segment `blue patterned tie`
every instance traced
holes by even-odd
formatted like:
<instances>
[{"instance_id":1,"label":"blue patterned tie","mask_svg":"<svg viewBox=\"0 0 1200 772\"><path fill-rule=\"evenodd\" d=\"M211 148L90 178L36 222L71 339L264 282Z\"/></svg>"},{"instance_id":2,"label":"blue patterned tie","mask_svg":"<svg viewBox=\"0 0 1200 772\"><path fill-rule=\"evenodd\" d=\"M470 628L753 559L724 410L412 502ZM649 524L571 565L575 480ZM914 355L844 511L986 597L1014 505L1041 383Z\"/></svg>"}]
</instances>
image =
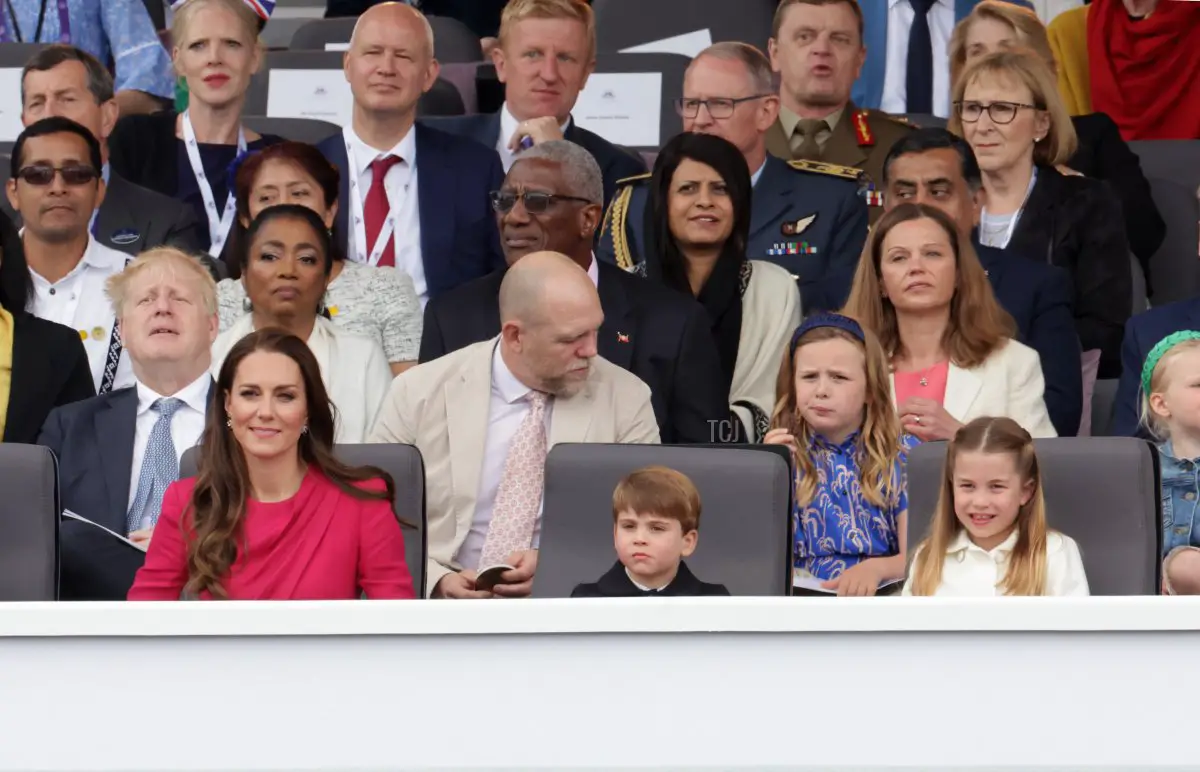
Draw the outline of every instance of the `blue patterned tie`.
<instances>
[{"instance_id":1,"label":"blue patterned tie","mask_svg":"<svg viewBox=\"0 0 1200 772\"><path fill-rule=\"evenodd\" d=\"M148 517L150 528L157 522L166 488L179 477L178 459L171 432L171 421L174 414L184 405L184 401L174 398L163 398L155 401L150 408L160 415L151 431L142 462L135 498L127 517L128 532L139 530Z\"/></svg>"}]
</instances>

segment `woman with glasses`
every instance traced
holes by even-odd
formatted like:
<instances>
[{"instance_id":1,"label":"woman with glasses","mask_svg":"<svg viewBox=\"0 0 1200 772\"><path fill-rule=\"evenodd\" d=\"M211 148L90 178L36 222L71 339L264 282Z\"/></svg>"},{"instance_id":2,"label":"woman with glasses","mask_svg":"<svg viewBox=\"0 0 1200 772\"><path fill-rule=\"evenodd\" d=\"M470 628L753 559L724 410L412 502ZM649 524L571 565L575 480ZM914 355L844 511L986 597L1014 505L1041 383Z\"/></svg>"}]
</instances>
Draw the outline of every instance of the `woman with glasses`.
<instances>
[{"instance_id":1,"label":"woman with glasses","mask_svg":"<svg viewBox=\"0 0 1200 772\"><path fill-rule=\"evenodd\" d=\"M187 83L189 98L187 110L178 114L172 111L143 116L129 116L119 121L109 141L111 168L130 181L175 198L193 207L199 222L207 224L203 246L212 258L237 262L229 247L236 213L229 171L239 156L281 141L279 137L260 135L242 125L242 114L250 79L262 66L258 15L241 0L186 0L174 12L171 33L174 46L172 56L175 70Z\"/></svg>"},{"instance_id":2,"label":"woman with glasses","mask_svg":"<svg viewBox=\"0 0 1200 772\"><path fill-rule=\"evenodd\" d=\"M279 328L306 342L316 358L326 390L336 409L335 441L339 443L363 443L366 438L392 379L383 352L376 341L350 333L318 313L332 269L332 246L328 228L317 213L304 205L284 204L265 208L250 225L247 235L248 248L242 254L242 279L252 310L219 335L213 345L212 374L216 377L226 357L238 341L257 330Z\"/></svg>"},{"instance_id":3,"label":"woman with glasses","mask_svg":"<svg viewBox=\"0 0 1200 772\"><path fill-rule=\"evenodd\" d=\"M1154 285L1149 274L1150 259L1164 241L1166 226L1153 200L1150 185L1142 171L1138 157L1122 137L1116 123L1107 114L1097 112L1070 117L1078 139L1078 147L1065 164L1067 168L1091 178L1108 181L1121 200L1130 246L1140 262L1153 294ZM1029 9L1001 0L983 0L955 28L950 43L950 62L951 82L955 82L967 65L992 53L1015 48L1026 48L1040 57L1054 73L1060 72L1046 28L1036 14ZM1067 101L1061 76L1057 92Z\"/></svg>"},{"instance_id":4,"label":"woman with glasses","mask_svg":"<svg viewBox=\"0 0 1200 772\"><path fill-rule=\"evenodd\" d=\"M787 271L771 263L745 258L751 219L751 180L744 157L734 145L715 135L683 133L669 141L657 158L650 184L650 203L646 210L647 254L637 261L648 278L696 298L706 311L721 363L722 393L727 393L738 442L760 442L769 427L775 399L776 380L782 356L800 319L800 296L795 282Z\"/></svg>"},{"instance_id":5,"label":"woman with glasses","mask_svg":"<svg viewBox=\"0 0 1200 772\"><path fill-rule=\"evenodd\" d=\"M1132 312L1132 262L1119 198L1102 182L1077 175L1064 175L1056 167L1068 160L1076 148L1076 135L1057 91L1053 74L1041 59L1029 52L999 52L982 58L968 66L954 86L954 109L948 128L964 137L974 150L983 175L984 203L979 216L979 240L986 246L1009 250L1015 256L1043 260L1066 269L1074 281L1076 327L1084 351L1100 351L1099 378L1114 378L1120 374L1120 348L1124 324Z\"/></svg>"},{"instance_id":6,"label":"woman with glasses","mask_svg":"<svg viewBox=\"0 0 1200 772\"><path fill-rule=\"evenodd\" d=\"M339 327L374 340L383 348L393 374L398 374L417 362L422 330L422 311L411 277L400 267L370 265L347 260L335 244L330 277L322 303L325 315ZM314 147L305 143L286 141L249 156L238 168L235 179L239 232L235 249L239 252L246 248L244 229L266 208L281 204L295 204L308 207L318 214L327 227L332 227L338 206L339 171ZM218 300L221 330L227 330L252 307L240 274L218 283Z\"/></svg>"}]
</instances>

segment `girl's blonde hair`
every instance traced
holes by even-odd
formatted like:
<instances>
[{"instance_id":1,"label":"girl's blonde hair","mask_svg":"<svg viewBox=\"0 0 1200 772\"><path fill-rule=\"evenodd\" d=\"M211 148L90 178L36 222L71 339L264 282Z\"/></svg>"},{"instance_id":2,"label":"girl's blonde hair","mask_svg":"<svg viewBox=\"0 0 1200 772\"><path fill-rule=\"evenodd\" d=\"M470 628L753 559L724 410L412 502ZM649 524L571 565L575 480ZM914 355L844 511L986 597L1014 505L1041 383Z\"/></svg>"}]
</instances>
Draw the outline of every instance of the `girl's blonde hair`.
<instances>
[{"instance_id":1,"label":"girl's blonde hair","mask_svg":"<svg viewBox=\"0 0 1200 772\"><path fill-rule=\"evenodd\" d=\"M892 403L888 363L877 337L864 326L862 341L846 330L835 327L817 327L803 334L793 345L782 361L777 380L777 398L770 427L786 429L796 440L799 451L795 458L798 472L795 492L797 505L806 508L815 498L818 481L816 469L809 448L815 433L798 410L795 394L795 365L797 354L804 346L816 342L837 339L849 341L864 353L865 363L866 397L856 461L862 494L873 504L880 507L894 506L898 500L903 482L895 477L895 462L900 452L901 425Z\"/></svg>"},{"instance_id":2,"label":"girl's blonde hair","mask_svg":"<svg viewBox=\"0 0 1200 772\"><path fill-rule=\"evenodd\" d=\"M963 527L955 511L954 498L955 462L960 452L978 452L1010 455L1014 460L1023 485L1032 480L1033 492L1028 502L1020 507L1016 521L1017 538L1001 588L1006 596L1039 596L1045 593L1047 569L1046 564L1047 529L1041 476L1032 438L1029 433L1013 420L1005 417L980 417L960 428L948 446L942 485L929 533L918 549L911 571L913 595L933 595L941 584L943 567L947 551Z\"/></svg>"},{"instance_id":3,"label":"girl's blonde hair","mask_svg":"<svg viewBox=\"0 0 1200 772\"><path fill-rule=\"evenodd\" d=\"M1165 420L1156 414L1150 407L1150 397L1155 393L1162 393L1169 385L1168 367L1183 354L1188 351L1200 348L1200 339L1186 339L1173 345L1162 355L1154 366L1149 382L1149 389L1141 388L1139 419L1141 425L1154 437L1160 441L1169 440L1169 429Z\"/></svg>"},{"instance_id":4,"label":"girl's blonde hair","mask_svg":"<svg viewBox=\"0 0 1200 772\"><path fill-rule=\"evenodd\" d=\"M1047 135L1034 144L1033 159L1036 164L1050 166L1065 164L1074 154L1078 146L1078 139L1069 113L1058 91L1056 76L1042 58L1027 49L992 53L970 64L953 83L952 102L956 105L963 100L966 88L984 77L1012 81L1023 85L1030 91L1032 103L1036 109L1048 113L1050 126ZM947 129L963 137L962 121L958 109L952 109Z\"/></svg>"},{"instance_id":5,"label":"girl's blonde hair","mask_svg":"<svg viewBox=\"0 0 1200 772\"><path fill-rule=\"evenodd\" d=\"M967 36L974 22L981 20L995 21L1010 28L1020 45L1028 49L1042 59L1053 72L1057 73L1057 66L1046 29L1033 10L1001 0L983 0L954 27L949 46L949 64L952 84L957 83L966 66L969 53L967 49Z\"/></svg>"},{"instance_id":6,"label":"girl's blonde hair","mask_svg":"<svg viewBox=\"0 0 1200 772\"><path fill-rule=\"evenodd\" d=\"M998 304L986 274L969 241L960 239L954 223L941 210L922 204L904 203L887 212L873 228L863 255L858 264L849 297L842 313L857 319L867 328L877 333L886 356L893 357L902 352L895 309L890 299L884 296L881 277L881 266L885 238L893 228L904 222L921 219L933 219L948 236L956 262L956 286L950 307L950 317L943 342L945 351L956 366L968 369L979 365L1016 333L1013 318Z\"/></svg>"}]
</instances>

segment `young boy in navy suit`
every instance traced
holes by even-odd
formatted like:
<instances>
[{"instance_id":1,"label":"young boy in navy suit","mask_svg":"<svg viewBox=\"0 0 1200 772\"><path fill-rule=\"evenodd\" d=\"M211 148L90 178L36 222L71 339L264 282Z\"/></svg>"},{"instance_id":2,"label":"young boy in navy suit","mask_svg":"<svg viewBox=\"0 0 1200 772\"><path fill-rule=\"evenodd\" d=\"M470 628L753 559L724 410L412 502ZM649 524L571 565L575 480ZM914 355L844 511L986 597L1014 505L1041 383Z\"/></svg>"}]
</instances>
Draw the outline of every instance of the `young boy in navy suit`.
<instances>
[{"instance_id":1,"label":"young boy in navy suit","mask_svg":"<svg viewBox=\"0 0 1200 772\"><path fill-rule=\"evenodd\" d=\"M696 549L701 505L699 493L687 476L675 470L660 466L651 466L633 472L619 483L613 494L614 538L618 562L595 583L577 585L570 595L574 597L726 596L730 594L723 585L704 583L694 576L682 560Z\"/></svg>"}]
</instances>

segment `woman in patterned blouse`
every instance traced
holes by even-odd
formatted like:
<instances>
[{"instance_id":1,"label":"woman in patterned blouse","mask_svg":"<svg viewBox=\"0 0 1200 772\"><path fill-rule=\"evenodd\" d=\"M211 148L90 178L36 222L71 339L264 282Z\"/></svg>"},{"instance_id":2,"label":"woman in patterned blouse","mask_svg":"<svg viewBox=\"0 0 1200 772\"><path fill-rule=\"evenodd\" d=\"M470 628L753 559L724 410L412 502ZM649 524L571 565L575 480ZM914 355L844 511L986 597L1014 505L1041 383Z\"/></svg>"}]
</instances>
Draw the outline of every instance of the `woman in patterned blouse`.
<instances>
[{"instance_id":1,"label":"woman in patterned blouse","mask_svg":"<svg viewBox=\"0 0 1200 772\"><path fill-rule=\"evenodd\" d=\"M777 407L765 443L789 445L797 468L794 511L794 594L873 595L887 585L894 591L905 572L907 502L904 466L908 442L901 436L900 422L892 406L887 362L877 338L849 317L833 314L816 314L797 327L777 378Z\"/></svg>"},{"instance_id":2,"label":"woman in patterned blouse","mask_svg":"<svg viewBox=\"0 0 1200 772\"><path fill-rule=\"evenodd\" d=\"M370 266L347 260L335 249L333 268L324 298L325 313L334 323L350 332L375 340L383 350L393 373L398 374L416 363L422 330L422 311L411 277L399 268ZM297 204L315 210L331 228L338 206L339 172L313 147L304 143L287 141L250 156L238 168L235 185L239 219L243 229L265 208L279 204ZM230 278L218 283L220 329L225 331L250 310L245 288L239 278Z\"/></svg>"}]
</instances>

